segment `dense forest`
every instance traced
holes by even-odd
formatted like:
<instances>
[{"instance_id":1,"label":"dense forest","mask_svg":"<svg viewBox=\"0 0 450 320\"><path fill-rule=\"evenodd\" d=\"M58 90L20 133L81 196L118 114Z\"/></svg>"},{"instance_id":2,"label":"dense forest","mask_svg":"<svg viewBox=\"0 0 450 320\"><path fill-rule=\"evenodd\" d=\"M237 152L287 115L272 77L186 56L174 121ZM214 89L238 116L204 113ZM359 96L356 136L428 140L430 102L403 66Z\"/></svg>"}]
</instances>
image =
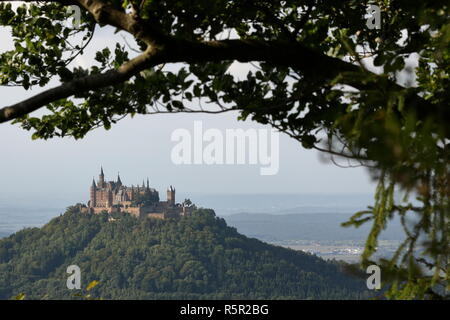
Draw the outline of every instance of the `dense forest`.
<instances>
[{"instance_id":1,"label":"dense forest","mask_svg":"<svg viewBox=\"0 0 450 320\"><path fill-rule=\"evenodd\" d=\"M328 262L309 254L274 246L239 234L235 228L228 227L223 219L216 217L213 210L205 209L196 210L192 216L173 220L137 219L127 214L116 214L113 221L108 214L93 215L80 213L76 207L70 207L65 214L55 218L41 228L24 229L0 241L0 299L9 299L23 293L27 299L77 299L77 294L86 295L86 285L95 280L100 283L88 292L93 298L114 299L359 299L368 297L364 281L351 278L343 273L339 264ZM81 270L82 290L69 290L65 284L70 275L65 272L69 265L78 265Z\"/></svg>"}]
</instances>

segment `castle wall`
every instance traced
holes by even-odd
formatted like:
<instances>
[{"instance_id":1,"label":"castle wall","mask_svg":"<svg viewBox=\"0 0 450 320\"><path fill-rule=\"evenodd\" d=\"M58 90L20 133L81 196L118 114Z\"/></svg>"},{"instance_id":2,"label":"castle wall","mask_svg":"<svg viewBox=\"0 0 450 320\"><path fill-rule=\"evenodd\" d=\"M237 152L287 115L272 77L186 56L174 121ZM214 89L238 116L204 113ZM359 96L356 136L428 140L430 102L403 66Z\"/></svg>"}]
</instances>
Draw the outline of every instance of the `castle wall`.
<instances>
[{"instance_id":1,"label":"castle wall","mask_svg":"<svg viewBox=\"0 0 450 320\"><path fill-rule=\"evenodd\" d=\"M164 219L165 217L164 213L148 213L144 215L149 218Z\"/></svg>"},{"instance_id":2,"label":"castle wall","mask_svg":"<svg viewBox=\"0 0 450 320\"><path fill-rule=\"evenodd\" d=\"M121 208L120 212L127 212L132 215L138 218L142 217L143 214L142 207L129 207L127 208Z\"/></svg>"},{"instance_id":3,"label":"castle wall","mask_svg":"<svg viewBox=\"0 0 450 320\"><path fill-rule=\"evenodd\" d=\"M114 207L107 207L109 208L103 207L92 207L87 209L91 210L90 211L90 213L97 214L99 214L103 212L104 211L108 212L109 214L117 212L120 212Z\"/></svg>"}]
</instances>

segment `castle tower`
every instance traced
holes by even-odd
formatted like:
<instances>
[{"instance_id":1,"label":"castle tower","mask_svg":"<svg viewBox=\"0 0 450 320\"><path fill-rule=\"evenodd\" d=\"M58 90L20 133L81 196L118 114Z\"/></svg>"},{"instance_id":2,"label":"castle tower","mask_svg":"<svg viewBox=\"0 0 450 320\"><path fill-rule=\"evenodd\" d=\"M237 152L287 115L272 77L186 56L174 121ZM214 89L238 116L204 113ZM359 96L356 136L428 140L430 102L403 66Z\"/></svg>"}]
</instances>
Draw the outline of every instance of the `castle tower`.
<instances>
[{"instance_id":1,"label":"castle tower","mask_svg":"<svg viewBox=\"0 0 450 320\"><path fill-rule=\"evenodd\" d=\"M103 188L105 183L103 169L101 166L101 172L99 176L99 180L98 183L100 188Z\"/></svg>"},{"instance_id":2,"label":"castle tower","mask_svg":"<svg viewBox=\"0 0 450 320\"><path fill-rule=\"evenodd\" d=\"M174 206L175 204L175 190L171 185L169 189L167 189L167 202L169 206Z\"/></svg>"},{"instance_id":3,"label":"castle tower","mask_svg":"<svg viewBox=\"0 0 450 320\"><path fill-rule=\"evenodd\" d=\"M97 203L96 202L96 188L95 179L93 178L92 184L90 188L90 206L92 207L96 207Z\"/></svg>"},{"instance_id":4,"label":"castle tower","mask_svg":"<svg viewBox=\"0 0 450 320\"><path fill-rule=\"evenodd\" d=\"M149 184L149 178L147 178L147 190L149 190L150 189Z\"/></svg>"}]
</instances>

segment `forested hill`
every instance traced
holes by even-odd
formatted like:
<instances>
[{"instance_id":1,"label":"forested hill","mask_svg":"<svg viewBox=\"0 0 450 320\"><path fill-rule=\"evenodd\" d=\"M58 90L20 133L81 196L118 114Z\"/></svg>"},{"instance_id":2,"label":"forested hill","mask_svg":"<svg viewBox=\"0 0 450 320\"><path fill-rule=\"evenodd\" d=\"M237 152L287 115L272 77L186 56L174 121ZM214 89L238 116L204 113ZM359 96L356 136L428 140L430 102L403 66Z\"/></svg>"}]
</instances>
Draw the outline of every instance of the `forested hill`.
<instances>
[{"instance_id":1,"label":"forested hill","mask_svg":"<svg viewBox=\"0 0 450 320\"><path fill-rule=\"evenodd\" d=\"M108 215L87 215L79 213L75 207L70 207L65 214L53 219L41 228L26 229L0 240L0 298L5 300L24 292L27 299L73 299L79 290L68 290L66 286L67 276L66 270L69 265L80 266L83 291L91 281L98 280L99 284L89 292L91 296L106 299L327 299L365 298L364 281L350 278L340 272L340 266L308 254L270 245L241 235L234 228L228 227L223 219L217 218L212 210L201 209L194 212L193 216L174 220L137 219L128 215L117 215L115 221L108 222Z\"/></svg>"}]
</instances>

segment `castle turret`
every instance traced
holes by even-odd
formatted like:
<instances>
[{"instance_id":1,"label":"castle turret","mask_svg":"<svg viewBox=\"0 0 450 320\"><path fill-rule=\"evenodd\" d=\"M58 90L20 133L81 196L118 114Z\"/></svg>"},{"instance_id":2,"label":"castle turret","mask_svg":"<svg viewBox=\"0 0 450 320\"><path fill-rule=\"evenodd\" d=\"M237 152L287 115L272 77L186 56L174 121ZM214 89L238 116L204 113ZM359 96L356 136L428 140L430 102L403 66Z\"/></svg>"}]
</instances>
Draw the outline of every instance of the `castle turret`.
<instances>
[{"instance_id":1,"label":"castle turret","mask_svg":"<svg viewBox=\"0 0 450 320\"><path fill-rule=\"evenodd\" d=\"M95 207L96 205L96 191L97 187L96 186L95 179L93 178L92 184L90 188L90 205L91 207Z\"/></svg>"},{"instance_id":2,"label":"castle turret","mask_svg":"<svg viewBox=\"0 0 450 320\"><path fill-rule=\"evenodd\" d=\"M150 189L149 184L149 178L147 178L147 190L149 190Z\"/></svg>"},{"instance_id":3,"label":"castle turret","mask_svg":"<svg viewBox=\"0 0 450 320\"><path fill-rule=\"evenodd\" d=\"M171 185L169 189L167 189L167 202L169 206L174 206L175 204L175 190Z\"/></svg>"}]
</instances>

